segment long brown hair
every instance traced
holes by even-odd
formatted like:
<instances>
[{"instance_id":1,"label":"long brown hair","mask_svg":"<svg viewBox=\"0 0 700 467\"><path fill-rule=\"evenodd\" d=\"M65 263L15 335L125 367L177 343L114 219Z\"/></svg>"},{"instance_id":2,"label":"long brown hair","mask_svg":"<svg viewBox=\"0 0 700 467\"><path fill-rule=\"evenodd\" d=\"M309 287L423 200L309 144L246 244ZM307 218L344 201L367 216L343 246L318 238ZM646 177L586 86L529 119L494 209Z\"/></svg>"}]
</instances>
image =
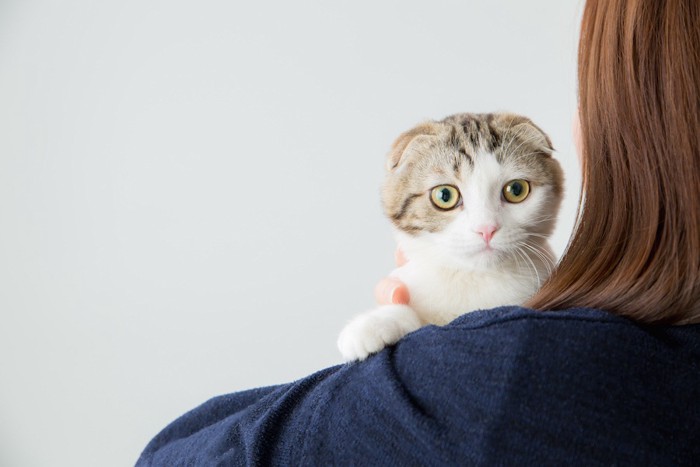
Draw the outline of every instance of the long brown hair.
<instances>
[{"instance_id":1,"label":"long brown hair","mask_svg":"<svg viewBox=\"0 0 700 467\"><path fill-rule=\"evenodd\" d=\"M566 251L552 276L527 305L539 309L561 309L580 306L601 308L647 323L700 323L700 0L587 0L583 15L578 56L579 114L581 125L583 184L576 226Z\"/></svg>"}]
</instances>

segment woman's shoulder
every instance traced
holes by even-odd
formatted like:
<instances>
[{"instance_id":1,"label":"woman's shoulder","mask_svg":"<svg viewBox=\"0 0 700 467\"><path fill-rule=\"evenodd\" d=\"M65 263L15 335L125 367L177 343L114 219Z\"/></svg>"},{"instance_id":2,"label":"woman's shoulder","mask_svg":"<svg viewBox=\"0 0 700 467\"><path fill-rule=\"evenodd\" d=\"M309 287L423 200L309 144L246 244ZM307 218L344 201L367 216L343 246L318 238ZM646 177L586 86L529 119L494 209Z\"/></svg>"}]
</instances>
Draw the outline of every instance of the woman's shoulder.
<instances>
[{"instance_id":1,"label":"woman's shoulder","mask_svg":"<svg viewBox=\"0 0 700 467\"><path fill-rule=\"evenodd\" d=\"M409 371L434 371L438 368L450 368L450 373L478 374L483 371L492 374L501 366L510 373L517 372L532 376L534 369L547 374L573 374L577 377L587 371L595 373L598 379L607 375L616 378L619 365L632 369L637 365L649 368L654 365L670 367L678 365L700 369L700 325L673 326L647 325L599 309L583 308L555 311L541 311L515 306L497 308L466 313L445 326L426 326L405 337L390 351L394 364Z\"/></svg>"},{"instance_id":2,"label":"woman's shoulder","mask_svg":"<svg viewBox=\"0 0 700 467\"><path fill-rule=\"evenodd\" d=\"M638 463L666 463L674 457L679 463L700 455L694 435L700 427L700 326L647 326L602 310L584 308L546 312L519 307L504 307L467 313L445 326L425 326L364 362L345 365L328 377L324 392L332 396L317 410L317 425L352 438L354 430L372 435L351 446L349 452L360 452L368 443L385 456L393 451L376 448L375 443L402 448L402 463L424 463L427 455L435 464L486 463L570 463L574 455L584 463L607 463L622 456ZM323 450L330 446L342 451L348 442L320 437L321 441L307 444ZM378 418L382 429L376 428Z\"/></svg>"},{"instance_id":3,"label":"woman's shoulder","mask_svg":"<svg viewBox=\"0 0 700 467\"><path fill-rule=\"evenodd\" d=\"M564 310L541 311L519 306L503 306L498 308L479 310L463 314L442 329L477 329L483 327L506 325L509 323L530 325L538 323L543 324L560 322L574 327L579 326L586 326L590 324L609 324L613 323L625 326L635 324L631 320L599 309L591 308L575 308Z\"/></svg>"},{"instance_id":4,"label":"woman's shoulder","mask_svg":"<svg viewBox=\"0 0 700 467\"><path fill-rule=\"evenodd\" d=\"M495 462L506 452L513 460L532 459L532 445L539 446L542 464L556 459L566 464L574 452L590 463L603 463L623 457L641 462L665 463L674 456L679 463L700 454L692 435L700 429L700 325L680 326L649 326L600 310L585 308L545 312L518 307L503 307L469 313L442 327L427 327L408 336L393 349L393 370L416 404L450 427L451 447L447 451L458 457L472 440L479 439L479 456Z\"/></svg>"},{"instance_id":5,"label":"woman's shoulder","mask_svg":"<svg viewBox=\"0 0 700 467\"><path fill-rule=\"evenodd\" d=\"M412 345L427 346L428 353L450 351L449 346L456 345L455 351L475 346L482 349L496 347L505 350L513 350L531 347L530 351L536 354L544 354L549 350L560 348L577 349L588 348L587 355L591 355L596 350L601 351L600 346L612 349L615 354L626 355L630 352L669 352L674 359L678 351L700 357L700 325L671 326L642 324L606 311L592 308L578 308L554 311L542 311L516 306L505 306L492 309L476 311L464 314L445 326L427 326L406 337L400 344L408 351L413 351ZM590 349L594 342L597 348Z\"/></svg>"},{"instance_id":6,"label":"woman's shoulder","mask_svg":"<svg viewBox=\"0 0 700 467\"><path fill-rule=\"evenodd\" d=\"M583 463L603 463L622 458L639 463L679 463L700 456L694 435L700 427L700 326L664 327L643 326L604 311L588 309L542 312L515 306L467 313L446 326L425 326L365 361L336 366L289 384L215 398L174 422L149 444L140 461L140 465L177 465L185 460L204 465L213 460L225 464L378 464L569 463L575 457Z\"/></svg>"}]
</instances>

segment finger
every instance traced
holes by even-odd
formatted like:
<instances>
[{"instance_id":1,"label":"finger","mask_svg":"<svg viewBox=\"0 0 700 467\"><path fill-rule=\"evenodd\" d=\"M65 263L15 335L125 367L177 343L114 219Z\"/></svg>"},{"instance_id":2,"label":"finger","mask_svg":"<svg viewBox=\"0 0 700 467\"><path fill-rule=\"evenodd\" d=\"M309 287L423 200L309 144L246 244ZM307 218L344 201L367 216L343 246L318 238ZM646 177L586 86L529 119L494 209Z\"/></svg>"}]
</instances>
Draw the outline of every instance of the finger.
<instances>
[{"instance_id":1,"label":"finger","mask_svg":"<svg viewBox=\"0 0 700 467\"><path fill-rule=\"evenodd\" d=\"M378 304L382 305L399 304L409 305L410 297L407 286L399 280L394 278L385 278L378 283L375 289L375 298Z\"/></svg>"},{"instance_id":2,"label":"finger","mask_svg":"<svg viewBox=\"0 0 700 467\"><path fill-rule=\"evenodd\" d=\"M397 247L395 251L395 261L397 266L400 267L406 264L408 261L403 251L400 247Z\"/></svg>"}]
</instances>

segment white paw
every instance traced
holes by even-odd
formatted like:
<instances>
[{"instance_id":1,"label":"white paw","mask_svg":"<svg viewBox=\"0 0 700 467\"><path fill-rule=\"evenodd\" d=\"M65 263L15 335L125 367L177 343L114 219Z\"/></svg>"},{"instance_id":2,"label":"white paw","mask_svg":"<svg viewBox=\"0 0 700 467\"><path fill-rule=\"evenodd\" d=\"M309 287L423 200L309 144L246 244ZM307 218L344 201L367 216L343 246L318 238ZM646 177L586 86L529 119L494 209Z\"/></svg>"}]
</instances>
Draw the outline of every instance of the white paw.
<instances>
[{"instance_id":1,"label":"white paw","mask_svg":"<svg viewBox=\"0 0 700 467\"><path fill-rule=\"evenodd\" d=\"M363 360L387 346L395 343L405 335L421 327L420 321L417 315L408 305L386 305L357 316L350 321L340 333L337 343L339 349L345 361Z\"/></svg>"}]
</instances>

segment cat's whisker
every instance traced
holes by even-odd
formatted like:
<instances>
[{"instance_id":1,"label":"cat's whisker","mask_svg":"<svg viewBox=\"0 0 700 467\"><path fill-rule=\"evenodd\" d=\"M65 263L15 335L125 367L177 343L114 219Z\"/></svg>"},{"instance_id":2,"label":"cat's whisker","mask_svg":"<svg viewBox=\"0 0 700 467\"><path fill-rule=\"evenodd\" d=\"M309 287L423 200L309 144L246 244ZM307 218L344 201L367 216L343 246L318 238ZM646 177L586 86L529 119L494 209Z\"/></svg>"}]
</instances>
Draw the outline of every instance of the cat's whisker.
<instances>
[{"instance_id":1,"label":"cat's whisker","mask_svg":"<svg viewBox=\"0 0 700 467\"><path fill-rule=\"evenodd\" d=\"M556 216L548 215L543 215L539 216L533 216L531 220L535 220L540 221L556 219Z\"/></svg>"},{"instance_id":2,"label":"cat's whisker","mask_svg":"<svg viewBox=\"0 0 700 467\"><path fill-rule=\"evenodd\" d=\"M532 266L533 271L535 274L537 281L537 286L538 290L541 285L541 279L538 271L534 263L527 253L522 250L522 248L518 247L515 251L522 255L523 259Z\"/></svg>"},{"instance_id":3,"label":"cat's whisker","mask_svg":"<svg viewBox=\"0 0 700 467\"><path fill-rule=\"evenodd\" d=\"M522 249L519 244L520 243L516 243L511 251L516 254L519 256L517 257L523 258L523 253ZM528 271L532 268L531 267L529 263L525 262L526 268Z\"/></svg>"},{"instance_id":4,"label":"cat's whisker","mask_svg":"<svg viewBox=\"0 0 700 467\"><path fill-rule=\"evenodd\" d=\"M513 259L515 259L516 263L516 265L519 271L523 269L523 266L521 266L519 257L517 256L519 255L515 255L514 257L513 255ZM529 270L529 267L524 268Z\"/></svg>"},{"instance_id":5,"label":"cat's whisker","mask_svg":"<svg viewBox=\"0 0 700 467\"><path fill-rule=\"evenodd\" d=\"M540 251L546 254L549 254L547 250L545 248L541 241L536 240L530 241L528 241L529 237L531 237L542 238L546 240L548 237L544 235L540 234L532 233L533 234L528 234L528 238L526 238L523 240L531 246L536 248Z\"/></svg>"},{"instance_id":6,"label":"cat's whisker","mask_svg":"<svg viewBox=\"0 0 700 467\"><path fill-rule=\"evenodd\" d=\"M538 263L544 263L546 269L547 259L538 252L533 250L527 243L521 241L516 243L517 249L523 254L532 265L536 273L539 277L539 270L535 264L532 257L534 255ZM538 277L538 285L540 282L542 278ZM524 249L527 248L527 251Z\"/></svg>"},{"instance_id":7,"label":"cat's whisker","mask_svg":"<svg viewBox=\"0 0 700 467\"><path fill-rule=\"evenodd\" d=\"M553 258L550 257L551 253L545 250L542 246L533 244L528 244L528 246L538 253L542 259L546 267L548 272L548 276L552 274L554 266Z\"/></svg>"},{"instance_id":8,"label":"cat's whisker","mask_svg":"<svg viewBox=\"0 0 700 467\"><path fill-rule=\"evenodd\" d=\"M550 259L546 256L545 252L535 245L530 244L526 242L522 242L521 245L528 249L540 259L547 270L548 277L552 272L552 267L550 264Z\"/></svg>"},{"instance_id":9,"label":"cat's whisker","mask_svg":"<svg viewBox=\"0 0 700 467\"><path fill-rule=\"evenodd\" d=\"M533 269L535 272L537 279L537 288L539 289L541 286L543 282L540 275L539 271L534 263L534 262L530 256L526 255L526 257L530 262L532 265Z\"/></svg>"},{"instance_id":10,"label":"cat's whisker","mask_svg":"<svg viewBox=\"0 0 700 467\"><path fill-rule=\"evenodd\" d=\"M550 237L547 235L534 232L528 232L526 235L529 237L535 237L540 238L547 239Z\"/></svg>"}]
</instances>

